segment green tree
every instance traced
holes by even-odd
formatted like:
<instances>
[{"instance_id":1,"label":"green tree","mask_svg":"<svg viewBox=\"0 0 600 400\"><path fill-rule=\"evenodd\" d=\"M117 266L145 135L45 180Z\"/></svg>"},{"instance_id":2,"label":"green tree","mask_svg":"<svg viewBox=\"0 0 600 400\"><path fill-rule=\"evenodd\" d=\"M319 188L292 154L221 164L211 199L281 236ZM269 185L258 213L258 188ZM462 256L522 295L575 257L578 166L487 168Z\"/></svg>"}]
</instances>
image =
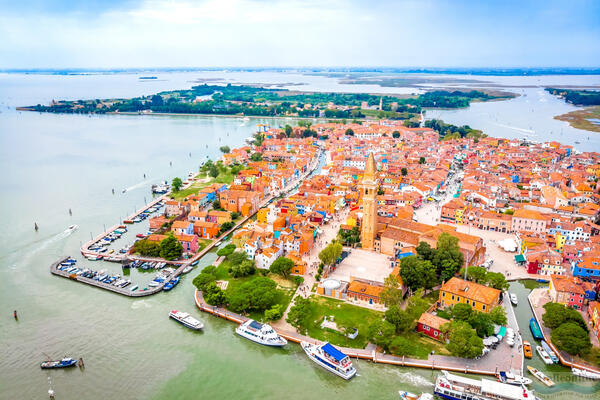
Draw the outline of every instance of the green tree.
<instances>
[{"instance_id":1,"label":"green tree","mask_svg":"<svg viewBox=\"0 0 600 400\"><path fill-rule=\"evenodd\" d=\"M262 154L258 152L254 152L250 157L250 160L254 162L257 162L262 161Z\"/></svg>"},{"instance_id":2,"label":"green tree","mask_svg":"<svg viewBox=\"0 0 600 400\"><path fill-rule=\"evenodd\" d=\"M229 146L225 145L220 147L220 151L224 154L226 154L230 153L231 150Z\"/></svg>"},{"instance_id":3,"label":"green tree","mask_svg":"<svg viewBox=\"0 0 600 400\"><path fill-rule=\"evenodd\" d=\"M432 248L428 243L421 241L416 248L417 253L422 259L432 261L434 257L435 253L435 249Z\"/></svg>"},{"instance_id":4,"label":"green tree","mask_svg":"<svg viewBox=\"0 0 600 400\"><path fill-rule=\"evenodd\" d=\"M393 275L389 275L384 281L384 290L381 292L380 297L384 304L389 307L400 304L402 301L403 296L400 282L397 277Z\"/></svg>"},{"instance_id":5,"label":"green tree","mask_svg":"<svg viewBox=\"0 0 600 400\"><path fill-rule=\"evenodd\" d=\"M419 164L425 164L426 160L425 157L421 156L419 159Z\"/></svg>"},{"instance_id":6,"label":"green tree","mask_svg":"<svg viewBox=\"0 0 600 400\"><path fill-rule=\"evenodd\" d=\"M311 303L310 299L306 299L299 296L295 298L294 305L290 308L286 320L286 322L299 329L302 328L306 328L308 323L308 319L311 313Z\"/></svg>"},{"instance_id":7,"label":"green tree","mask_svg":"<svg viewBox=\"0 0 600 400\"><path fill-rule=\"evenodd\" d=\"M207 273L202 272L197 276L195 277L193 281L193 285L198 289L202 291L204 291L207 285L213 282L215 282L216 278L214 275Z\"/></svg>"},{"instance_id":8,"label":"green tree","mask_svg":"<svg viewBox=\"0 0 600 400\"><path fill-rule=\"evenodd\" d=\"M235 278L247 276L254 274L256 270L254 261L247 259L238 264L230 266L229 272L231 276Z\"/></svg>"},{"instance_id":9,"label":"green tree","mask_svg":"<svg viewBox=\"0 0 600 400\"><path fill-rule=\"evenodd\" d=\"M480 312L474 311L468 321L469 325L474 328L478 336L482 338L488 336L494 335L494 324L489 313Z\"/></svg>"},{"instance_id":10,"label":"green tree","mask_svg":"<svg viewBox=\"0 0 600 400\"><path fill-rule=\"evenodd\" d=\"M574 322L567 322L552 330L551 335L551 342L556 345L558 349L565 351L570 354L575 355L583 355L588 353L592 347L588 332Z\"/></svg>"},{"instance_id":11,"label":"green tree","mask_svg":"<svg viewBox=\"0 0 600 400\"><path fill-rule=\"evenodd\" d=\"M219 230L219 234L223 234L223 233L228 231L234 227L235 226L234 222L226 222L222 223Z\"/></svg>"},{"instance_id":12,"label":"green tree","mask_svg":"<svg viewBox=\"0 0 600 400\"><path fill-rule=\"evenodd\" d=\"M501 273L497 272L487 272L485 276L485 280L490 287L503 291L508 290L509 286L505 276Z\"/></svg>"},{"instance_id":13,"label":"green tree","mask_svg":"<svg viewBox=\"0 0 600 400\"><path fill-rule=\"evenodd\" d=\"M507 320L507 316L505 308L501 306L495 306L489 313L490 319L491 317L492 322L498 325L506 325L508 321Z\"/></svg>"},{"instance_id":14,"label":"green tree","mask_svg":"<svg viewBox=\"0 0 600 400\"><path fill-rule=\"evenodd\" d=\"M477 334L475 330L466 322L462 321L453 321L443 325L441 330L448 334L448 342L446 346L452 355L463 358L474 358L481 355L484 347L482 340Z\"/></svg>"},{"instance_id":15,"label":"green tree","mask_svg":"<svg viewBox=\"0 0 600 400\"><path fill-rule=\"evenodd\" d=\"M178 177L175 177L172 181L172 187L174 192L179 192L183 184L182 180Z\"/></svg>"},{"instance_id":16,"label":"green tree","mask_svg":"<svg viewBox=\"0 0 600 400\"><path fill-rule=\"evenodd\" d=\"M464 263L464 257L460 250L457 237L453 236L446 232L442 232L438 238L435 253L432 262L436 269L442 281L447 281L456 274Z\"/></svg>"},{"instance_id":17,"label":"green tree","mask_svg":"<svg viewBox=\"0 0 600 400\"><path fill-rule=\"evenodd\" d=\"M160 244L156 242L147 240L148 239L144 239L135 242L133 246L133 251L143 256L154 257L160 257Z\"/></svg>"},{"instance_id":18,"label":"green tree","mask_svg":"<svg viewBox=\"0 0 600 400\"><path fill-rule=\"evenodd\" d=\"M376 345L381 347L386 350L389 350L389 346L393 339L394 338L396 329L394 325L387 321L376 321L369 326L367 334L369 340Z\"/></svg>"},{"instance_id":19,"label":"green tree","mask_svg":"<svg viewBox=\"0 0 600 400\"><path fill-rule=\"evenodd\" d=\"M244 261L248 259L247 254L243 251L240 251L236 252L232 252L231 254L227 255L227 259L232 266L238 265L242 263Z\"/></svg>"},{"instance_id":20,"label":"green tree","mask_svg":"<svg viewBox=\"0 0 600 400\"><path fill-rule=\"evenodd\" d=\"M262 311L271 307L275 304L280 293L276 288L276 283L270 279L266 277L259 276L252 279L231 290L228 296L229 308L235 312Z\"/></svg>"},{"instance_id":21,"label":"green tree","mask_svg":"<svg viewBox=\"0 0 600 400\"><path fill-rule=\"evenodd\" d=\"M342 245L337 242L332 242L325 247L318 255L319 259L326 265L333 265L337 260L341 254L342 250Z\"/></svg>"},{"instance_id":22,"label":"green tree","mask_svg":"<svg viewBox=\"0 0 600 400\"><path fill-rule=\"evenodd\" d=\"M452 311L452 315L454 319L461 321L468 321L471 317L472 316L474 311L471 306L471 305L464 303L458 303L453 306Z\"/></svg>"},{"instance_id":23,"label":"green tree","mask_svg":"<svg viewBox=\"0 0 600 400\"><path fill-rule=\"evenodd\" d=\"M389 322L395 326L395 330L397 334L405 332L411 329L415 320L414 316L411 313L401 309L397 304L393 306L389 307L385 314L385 320Z\"/></svg>"},{"instance_id":24,"label":"green tree","mask_svg":"<svg viewBox=\"0 0 600 400\"><path fill-rule=\"evenodd\" d=\"M214 164L212 164L209 168L209 172L208 170L209 176L211 176L213 178L217 178L219 174L219 170L217 166Z\"/></svg>"},{"instance_id":25,"label":"green tree","mask_svg":"<svg viewBox=\"0 0 600 400\"><path fill-rule=\"evenodd\" d=\"M478 283L486 283L486 278L487 272L485 268L477 266L470 266L467 270L467 279ZM464 276L465 272L465 268L461 268L459 274L459 275Z\"/></svg>"},{"instance_id":26,"label":"green tree","mask_svg":"<svg viewBox=\"0 0 600 400\"><path fill-rule=\"evenodd\" d=\"M286 137L291 137L293 133L293 129L290 125L286 124L284 130Z\"/></svg>"},{"instance_id":27,"label":"green tree","mask_svg":"<svg viewBox=\"0 0 600 400\"><path fill-rule=\"evenodd\" d=\"M222 248L217 251L217 256L221 257L223 256L227 256L231 254L235 251L236 247L236 245L232 243L231 243Z\"/></svg>"},{"instance_id":28,"label":"green tree","mask_svg":"<svg viewBox=\"0 0 600 400\"><path fill-rule=\"evenodd\" d=\"M230 215L231 219L234 221L238 219L241 215L239 212L231 212Z\"/></svg>"},{"instance_id":29,"label":"green tree","mask_svg":"<svg viewBox=\"0 0 600 400\"><path fill-rule=\"evenodd\" d=\"M402 176L406 176L407 174L407 168L403 167L401 169L401 174Z\"/></svg>"},{"instance_id":30,"label":"green tree","mask_svg":"<svg viewBox=\"0 0 600 400\"><path fill-rule=\"evenodd\" d=\"M424 298L424 289L420 288L413 295L408 298L407 304L406 311L412 314L413 318L416 320L430 307L430 303Z\"/></svg>"},{"instance_id":31,"label":"green tree","mask_svg":"<svg viewBox=\"0 0 600 400\"><path fill-rule=\"evenodd\" d=\"M227 303L227 298L224 292L217 286L215 282L211 282L206 285L203 291L204 298L207 303L211 305L220 306Z\"/></svg>"},{"instance_id":32,"label":"green tree","mask_svg":"<svg viewBox=\"0 0 600 400\"><path fill-rule=\"evenodd\" d=\"M294 262L290 259L285 257L279 257L273 262L269 268L270 272L275 273L281 275L286 279L294 266Z\"/></svg>"},{"instance_id":33,"label":"green tree","mask_svg":"<svg viewBox=\"0 0 600 400\"><path fill-rule=\"evenodd\" d=\"M588 328L586 322L578 311L567 307L562 304L550 302L544 305L545 312L542 317L544 325L549 328L554 329L563 324L570 322L577 324L588 333Z\"/></svg>"},{"instance_id":34,"label":"green tree","mask_svg":"<svg viewBox=\"0 0 600 400\"><path fill-rule=\"evenodd\" d=\"M400 265L400 275L404 284L413 291L419 288L431 289L437 281L436 270L432 263L429 261L420 259L416 256L409 256L402 259Z\"/></svg>"},{"instance_id":35,"label":"green tree","mask_svg":"<svg viewBox=\"0 0 600 400\"><path fill-rule=\"evenodd\" d=\"M403 336L396 336L392 341L389 347L391 353L398 356L412 356L417 355L418 351L418 345L415 341Z\"/></svg>"},{"instance_id":36,"label":"green tree","mask_svg":"<svg viewBox=\"0 0 600 400\"><path fill-rule=\"evenodd\" d=\"M175 260L180 258L183 253L183 247L179 241L171 234L164 239L160 243L160 257L166 260Z\"/></svg>"},{"instance_id":37,"label":"green tree","mask_svg":"<svg viewBox=\"0 0 600 400\"><path fill-rule=\"evenodd\" d=\"M271 321L279 320L283 316L283 312L281 307L278 303L269 309L265 311L264 316L266 320Z\"/></svg>"},{"instance_id":38,"label":"green tree","mask_svg":"<svg viewBox=\"0 0 600 400\"><path fill-rule=\"evenodd\" d=\"M348 128L347 130L346 128L345 135L348 136L353 136L355 135L354 131L350 128Z\"/></svg>"},{"instance_id":39,"label":"green tree","mask_svg":"<svg viewBox=\"0 0 600 400\"><path fill-rule=\"evenodd\" d=\"M339 233L338 231L338 236L341 242L346 245L352 245L360 242L360 232L359 227L355 226L350 230L340 228Z\"/></svg>"}]
</instances>

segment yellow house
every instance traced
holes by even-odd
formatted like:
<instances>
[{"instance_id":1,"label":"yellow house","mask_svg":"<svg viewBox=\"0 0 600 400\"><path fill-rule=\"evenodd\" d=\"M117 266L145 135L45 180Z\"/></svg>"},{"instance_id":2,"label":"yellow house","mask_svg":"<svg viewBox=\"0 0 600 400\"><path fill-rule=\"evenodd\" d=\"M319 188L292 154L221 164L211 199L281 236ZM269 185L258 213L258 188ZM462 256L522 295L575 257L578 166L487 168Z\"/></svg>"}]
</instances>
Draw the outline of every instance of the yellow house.
<instances>
[{"instance_id":1,"label":"yellow house","mask_svg":"<svg viewBox=\"0 0 600 400\"><path fill-rule=\"evenodd\" d=\"M483 312L488 312L499 304L499 299L501 291L496 289L454 277L447 282L443 284L440 290L439 301L443 307L449 307L459 303L465 303L471 305L473 309Z\"/></svg>"},{"instance_id":2,"label":"yellow house","mask_svg":"<svg viewBox=\"0 0 600 400\"><path fill-rule=\"evenodd\" d=\"M463 224L463 220L462 220L465 210L466 209L464 209L459 208L455 210L455 219L457 224Z\"/></svg>"},{"instance_id":3,"label":"yellow house","mask_svg":"<svg viewBox=\"0 0 600 400\"><path fill-rule=\"evenodd\" d=\"M556 249L561 252L566 242L567 237L566 235L562 235L560 232L556 232L555 236L556 242Z\"/></svg>"},{"instance_id":4,"label":"yellow house","mask_svg":"<svg viewBox=\"0 0 600 400\"><path fill-rule=\"evenodd\" d=\"M262 224L266 224L267 222L268 208L262 208L260 209L259 209L256 215L257 215L257 222Z\"/></svg>"}]
</instances>

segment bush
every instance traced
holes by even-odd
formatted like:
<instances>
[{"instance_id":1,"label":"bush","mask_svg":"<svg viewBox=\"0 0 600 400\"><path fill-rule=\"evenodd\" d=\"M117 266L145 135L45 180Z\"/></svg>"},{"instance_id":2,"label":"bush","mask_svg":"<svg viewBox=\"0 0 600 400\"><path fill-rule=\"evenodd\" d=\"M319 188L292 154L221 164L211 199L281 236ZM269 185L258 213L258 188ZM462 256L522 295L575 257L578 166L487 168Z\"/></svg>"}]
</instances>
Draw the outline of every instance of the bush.
<instances>
[{"instance_id":1,"label":"bush","mask_svg":"<svg viewBox=\"0 0 600 400\"><path fill-rule=\"evenodd\" d=\"M302 285L304 282L304 278L301 276L294 276L293 279L294 283L298 286Z\"/></svg>"},{"instance_id":2,"label":"bush","mask_svg":"<svg viewBox=\"0 0 600 400\"><path fill-rule=\"evenodd\" d=\"M232 266L238 265L247 260L247 255L246 253L242 251L243 252L234 252L228 255L227 259Z\"/></svg>"},{"instance_id":3,"label":"bush","mask_svg":"<svg viewBox=\"0 0 600 400\"><path fill-rule=\"evenodd\" d=\"M241 263L236 265L231 266L229 270L231 276L235 278L247 276L254 274L256 270L255 265L253 260L245 260Z\"/></svg>"},{"instance_id":4,"label":"bush","mask_svg":"<svg viewBox=\"0 0 600 400\"><path fill-rule=\"evenodd\" d=\"M214 275L216 275L217 267L213 265L209 265L211 266L207 266L200 272Z\"/></svg>"},{"instance_id":5,"label":"bush","mask_svg":"<svg viewBox=\"0 0 600 400\"><path fill-rule=\"evenodd\" d=\"M276 304L269 309L265 311L264 316L266 320L271 321L279 320L283 316L283 312L280 305Z\"/></svg>"},{"instance_id":6,"label":"bush","mask_svg":"<svg viewBox=\"0 0 600 400\"><path fill-rule=\"evenodd\" d=\"M205 286L203 292L204 298L208 304L213 305L219 306L225 304L227 300L225 293L217 286L215 282L211 282Z\"/></svg>"},{"instance_id":7,"label":"bush","mask_svg":"<svg viewBox=\"0 0 600 400\"><path fill-rule=\"evenodd\" d=\"M316 281L320 281L321 278L321 274L320 273L315 276Z\"/></svg>"},{"instance_id":8,"label":"bush","mask_svg":"<svg viewBox=\"0 0 600 400\"><path fill-rule=\"evenodd\" d=\"M232 219L233 220L239 219L238 218L242 215L238 212L231 212L230 215Z\"/></svg>"},{"instance_id":9,"label":"bush","mask_svg":"<svg viewBox=\"0 0 600 400\"><path fill-rule=\"evenodd\" d=\"M218 250L217 252L217 256L221 257L222 256L227 256L231 254L235 251L236 247L236 245L234 244L229 244L224 247Z\"/></svg>"},{"instance_id":10,"label":"bush","mask_svg":"<svg viewBox=\"0 0 600 400\"><path fill-rule=\"evenodd\" d=\"M194 278L193 283L196 288L204 292L204 291L209 284L215 282L217 278L213 275L208 273L203 272L198 275L198 276Z\"/></svg>"},{"instance_id":11,"label":"bush","mask_svg":"<svg viewBox=\"0 0 600 400\"><path fill-rule=\"evenodd\" d=\"M234 227L236 225L232 222L224 222L220 227L219 234L223 234L223 233L228 231Z\"/></svg>"}]
</instances>

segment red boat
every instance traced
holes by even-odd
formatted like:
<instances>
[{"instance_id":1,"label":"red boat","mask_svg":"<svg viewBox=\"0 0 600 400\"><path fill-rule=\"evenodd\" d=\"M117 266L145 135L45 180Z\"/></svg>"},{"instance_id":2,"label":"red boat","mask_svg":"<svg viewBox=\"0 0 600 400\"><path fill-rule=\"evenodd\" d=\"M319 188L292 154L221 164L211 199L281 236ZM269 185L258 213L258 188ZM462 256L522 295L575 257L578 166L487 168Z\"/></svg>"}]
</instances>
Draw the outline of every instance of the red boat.
<instances>
[{"instance_id":1,"label":"red boat","mask_svg":"<svg viewBox=\"0 0 600 400\"><path fill-rule=\"evenodd\" d=\"M144 234L140 233L135 236L138 238L144 238L147 236Z\"/></svg>"}]
</instances>

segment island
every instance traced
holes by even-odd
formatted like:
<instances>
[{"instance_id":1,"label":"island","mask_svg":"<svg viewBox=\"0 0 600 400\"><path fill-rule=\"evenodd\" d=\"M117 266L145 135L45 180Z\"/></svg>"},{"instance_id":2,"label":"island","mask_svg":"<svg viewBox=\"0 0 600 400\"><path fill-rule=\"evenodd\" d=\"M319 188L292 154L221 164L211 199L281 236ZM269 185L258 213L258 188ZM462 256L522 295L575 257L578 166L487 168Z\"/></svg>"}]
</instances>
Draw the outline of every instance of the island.
<instances>
[{"instance_id":1,"label":"island","mask_svg":"<svg viewBox=\"0 0 600 400\"><path fill-rule=\"evenodd\" d=\"M569 89L547 88L546 91L563 99L569 103L580 106L586 106L582 109L573 111L565 114L559 115L554 117L555 119L567 122L574 128L596 132L600 132L600 91L596 90L575 90Z\"/></svg>"}]
</instances>

